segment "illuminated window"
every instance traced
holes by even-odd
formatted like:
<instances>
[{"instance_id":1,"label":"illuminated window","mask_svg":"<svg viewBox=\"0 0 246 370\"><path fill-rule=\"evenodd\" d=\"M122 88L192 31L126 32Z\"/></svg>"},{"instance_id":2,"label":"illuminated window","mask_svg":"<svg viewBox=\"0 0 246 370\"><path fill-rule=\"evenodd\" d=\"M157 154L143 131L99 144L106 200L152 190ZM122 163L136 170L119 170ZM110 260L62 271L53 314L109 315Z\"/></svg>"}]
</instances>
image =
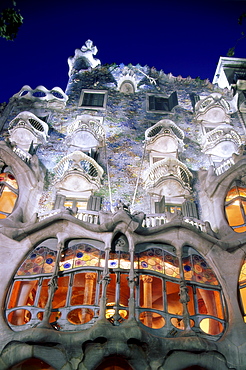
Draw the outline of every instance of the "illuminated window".
<instances>
[{"instance_id":1,"label":"illuminated window","mask_svg":"<svg viewBox=\"0 0 246 370\"><path fill-rule=\"evenodd\" d=\"M200 254L191 247L183 247L183 265L184 277L187 283L188 288L192 287L192 294L190 290L189 293L190 301L194 301L194 314L191 314L191 318L200 329L205 333L211 335L219 335L224 329L224 309L221 288L217 279L212 269Z\"/></svg>"},{"instance_id":2,"label":"illuminated window","mask_svg":"<svg viewBox=\"0 0 246 370\"><path fill-rule=\"evenodd\" d=\"M56 263L59 263L59 270L57 280L57 288L54 293L52 303L52 312L49 321L54 328L60 330L76 330L74 326L86 324L94 318L98 316L99 304L99 293L98 285L100 274L103 270L105 253L88 243L80 241L73 241L69 242L67 247L62 254L60 262L57 259L57 239L47 239L36 247L27 257L18 270L14 278L7 304L6 315L8 322L14 331L17 326L32 325L37 325L43 318L49 294L49 286Z\"/></svg>"},{"instance_id":3,"label":"illuminated window","mask_svg":"<svg viewBox=\"0 0 246 370\"><path fill-rule=\"evenodd\" d=\"M81 107L86 107L92 109L104 109L106 106L106 96L107 92L103 90L84 90L82 92L79 105L83 106Z\"/></svg>"},{"instance_id":4,"label":"illuminated window","mask_svg":"<svg viewBox=\"0 0 246 370\"><path fill-rule=\"evenodd\" d=\"M96 241L82 240L73 240L69 242L61 253L57 250L57 239L47 239L37 246L26 258L17 271L6 302L6 318L11 328L18 331L20 326L27 327L39 324L44 319L50 294L52 294L51 314L49 318L50 324L57 330L71 331L89 328L99 316L99 303L101 298L106 301L105 314L107 319L114 325L118 325L129 318L129 301L131 297L129 275L131 264L128 241L124 235L119 233L114 237L110 252L104 250L103 244ZM183 320L186 307L190 316L190 325L197 332L207 335L218 335L222 333L225 325L224 318L224 310L220 285L213 271L203 257L192 248L188 247L183 248L182 260L176 256L174 248L168 245L143 243L136 246L136 252L133 259L135 287L133 293L135 301L136 317L145 327L162 330L162 335L166 335L172 330L184 330L186 326ZM59 266L58 272L55 278L58 287L52 291L52 276ZM181 280L185 286L186 296L186 304L183 299ZM244 298L244 285L241 285L241 297ZM102 280L106 265L108 270L106 277ZM240 277L243 284L246 280Z\"/></svg>"},{"instance_id":5,"label":"illuminated window","mask_svg":"<svg viewBox=\"0 0 246 370\"><path fill-rule=\"evenodd\" d=\"M10 173L8 172L4 172L0 174L0 219L1 219L5 218L11 214L14 208L18 195L18 185L16 181L14 176Z\"/></svg>"},{"instance_id":6,"label":"illuminated window","mask_svg":"<svg viewBox=\"0 0 246 370\"><path fill-rule=\"evenodd\" d=\"M239 279L239 284L240 300L240 304L244 319L244 322L246 322L246 260L245 258L240 272Z\"/></svg>"},{"instance_id":7,"label":"illuminated window","mask_svg":"<svg viewBox=\"0 0 246 370\"><path fill-rule=\"evenodd\" d=\"M144 251L138 253L135 258L135 265L138 270L139 282L137 289L139 320L146 326L153 329L160 329L173 326L175 329L184 330L183 313L184 307L180 300L180 265L177 257L171 247L165 246L165 248L148 248ZM222 301L221 288L215 275L210 267L204 259L193 248L187 247L183 251L183 256L182 261L184 278L188 296L187 303L187 307L190 317L190 326L201 333L212 335L218 335L222 333L224 329L224 311Z\"/></svg>"},{"instance_id":8,"label":"illuminated window","mask_svg":"<svg viewBox=\"0 0 246 370\"><path fill-rule=\"evenodd\" d=\"M33 369L39 370L37 369L44 370L55 370L55 369L44 361L36 358L30 358L30 359L22 361L22 362L13 366L8 369L11 370L35 370Z\"/></svg>"},{"instance_id":9,"label":"illuminated window","mask_svg":"<svg viewBox=\"0 0 246 370\"><path fill-rule=\"evenodd\" d=\"M235 232L241 233L246 231L246 188L237 183L234 183L228 192L225 201L225 211L227 219L229 224Z\"/></svg>"}]
</instances>

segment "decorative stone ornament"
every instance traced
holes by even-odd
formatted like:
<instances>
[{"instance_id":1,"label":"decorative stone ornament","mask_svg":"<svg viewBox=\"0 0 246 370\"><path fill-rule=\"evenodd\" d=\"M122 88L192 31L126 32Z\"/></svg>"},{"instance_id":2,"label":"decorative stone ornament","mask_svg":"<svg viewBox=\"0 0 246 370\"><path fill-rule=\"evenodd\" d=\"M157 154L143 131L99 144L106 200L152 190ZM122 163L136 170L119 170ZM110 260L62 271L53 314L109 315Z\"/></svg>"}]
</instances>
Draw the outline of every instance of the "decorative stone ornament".
<instances>
[{"instance_id":1,"label":"decorative stone ornament","mask_svg":"<svg viewBox=\"0 0 246 370\"><path fill-rule=\"evenodd\" d=\"M68 60L69 70L68 75L70 76L75 73L85 70L89 68L94 68L101 64L100 60L93 57L97 54L98 50L96 46L93 46L93 42L92 41L88 39L85 43L86 44L81 47L81 49L77 49L76 48L74 57L69 57Z\"/></svg>"}]
</instances>

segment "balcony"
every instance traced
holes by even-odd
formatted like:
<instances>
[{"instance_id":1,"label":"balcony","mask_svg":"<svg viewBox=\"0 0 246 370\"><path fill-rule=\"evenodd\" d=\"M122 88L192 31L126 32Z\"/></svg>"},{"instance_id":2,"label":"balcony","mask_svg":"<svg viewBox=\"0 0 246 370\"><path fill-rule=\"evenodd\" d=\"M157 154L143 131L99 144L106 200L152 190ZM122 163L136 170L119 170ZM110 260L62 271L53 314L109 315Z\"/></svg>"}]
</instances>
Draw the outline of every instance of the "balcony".
<instances>
[{"instance_id":1,"label":"balcony","mask_svg":"<svg viewBox=\"0 0 246 370\"><path fill-rule=\"evenodd\" d=\"M67 129L67 145L72 146L79 147L83 149L87 149L101 147L105 145L105 131L103 127L99 121L95 119L91 119L91 116L86 115L75 120Z\"/></svg>"},{"instance_id":2,"label":"balcony","mask_svg":"<svg viewBox=\"0 0 246 370\"><path fill-rule=\"evenodd\" d=\"M147 170L145 174L144 185L147 191L151 193L159 195L174 196L182 196L190 194L191 190L190 184L192 177L192 175L185 165L177 159L167 157L155 163Z\"/></svg>"},{"instance_id":3,"label":"balcony","mask_svg":"<svg viewBox=\"0 0 246 370\"><path fill-rule=\"evenodd\" d=\"M165 119L158 122L153 126L146 130L145 135L146 147L147 151L152 151L163 153L163 154L168 153L172 153L172 152L176 154L177 150L183 150L183 145L184 133L175 123L167 119Z\"/></svg>"},{"instance_id":4,"label":"balcony","mask_svg":"<svg viewBox=\"0 0 246 370\"><path fill-rule=\"evenodd\" d=\"M96 190L100 188L103 170L99 164L93 159L82 152L76 151L64 157L58 164L54 169L55 175L54 181L56 188L62 189L68 192L76 193Z\"/></svg>"},{"instance_id":5,"label":"balcony","mask_svg":"<svg viewBox=\"0 0 246 370\"><path fill-rule=\"evenodd\" d=\"M166 213L162 213L158 214L157 213L153 214L146 214L146 215L142 223L142 227L147 228L156 227L167 224L169 222ZM95 224L99 225L100 223L99 216L99 212L95 211L87 210L80 210L73 216L77 219L90 224ZM193 217L183 217L182 220L187 223L193 226L197 229L201 231L206 232L206 228L204 222ZM41 213L38 216L39 222L45 219L61 213L60 208L55 210L49 211Z\"/></svg>"},{"instance_id":6,"label":"balcony","mask_svg":"<svg viewBox=\"0 0 246 370\"><path fill-rule=\"evenodd\" d=\"M207 154L214 155L219 157L226 158L230 157L234 153L238 153L238 149L243 143L240 135L233 129L229 126L225 125L221 125L206 134L202 145L203 147L202 151Z\"/></svg>"},{"instance_id":7,"label":"balcony","mask_svg":"<svg viewBox=\"0 0 246 370\"><path fill-rule=\"evenodd\" d=\"M16 145L23 150L28 152L31 144L35 149L38 145L46 142L48 138L48 127L47 123L36 117L33 113L26 111L20 113L10 122L8 131L9 135L10 142Z\"/></svg>"}]
</instances>

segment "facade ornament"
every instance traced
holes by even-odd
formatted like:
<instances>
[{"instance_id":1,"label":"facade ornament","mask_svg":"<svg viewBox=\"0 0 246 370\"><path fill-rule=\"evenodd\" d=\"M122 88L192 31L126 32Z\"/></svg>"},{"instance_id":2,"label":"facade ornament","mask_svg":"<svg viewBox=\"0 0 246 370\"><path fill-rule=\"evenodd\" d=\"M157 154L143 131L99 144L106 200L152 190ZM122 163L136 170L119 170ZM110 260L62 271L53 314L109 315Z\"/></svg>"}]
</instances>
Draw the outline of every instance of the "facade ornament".
<instances>
[{"instance_id":1,"label":"facade ornament","mask_svg":"<svg viewBox=\"0 0 246 370\"><path fill-rule=\"evenodd\" d=\"M65 108L68 97L60 87L55 87L50 90L46 89L44 86L40 85L33 89L28 85L24 85L18 93L13 96L24 104L28 101L33 103L35 108L41 108L45 106L52 109L60 109Z\"/></svg>"},{"instance_id":2,"label":"facade ornament","mask_svg":"<svg viewBox=\"0 0 246 370\"><path fill-rule=\"evenodd\" d=\"M25 111L20 113L10 122L8 131L9 133L9 140L14 147L17 146L21 151L28 152L32 147L34 151L39 144L46 143L49 137L48 134L48 127L47 123L43 121L32 113L27 111ZM16 149L17 154L18 156L18 150ZM30 158L26 161L28 162Z\"/></svg>"},{"instance_id":3,"label":"facade ornament","mask_svg":"<svg viewBox=\"0 0 246 370\"><path fill-rule=\"evenodd\" d=\"M229 124L231 120L229 114L230 110L230 106L228 102L224 98L221 94L217 93L212 93L212 94L198 101L195 106L195 117L196 121L203 123L207 123L207 122L219 125L223 123Z\"/></svg>"},{"instance_id":4,"label":"facade ornament","mask_svg":"<svg viewBox=\"0 0 246 370\"><path fill-rule=\"evenodd\" d=\"M88 39L85 43L86 44L81 47L81 49L77 49L76 48L74 57L69 57L68 59L69 71L68 75L70 76L74 73L90 68L94 68L101 64L100 60L93 57L97 54L98 50L96 46L94 46L92 41ZM80 58L83 63L81 65L77 66L76 67L76 63Z\"/></svg>"},{"instance_id":5,"label":"facade ornament","mask_svg":"<svg viewBox=\"0 0 246 370\"><path fill-rule=\"evenodd\" d=\"M79 117L68 126L67 131L66 143L69 146L76 149L79 148L82 150L101 147L105 145L105 131L101 123L95 117L88 115L84 115Z\"/></svg>"},{"instance_id":6,"label":"facade ornament","mask_svg":"<svg viewBox=\"0 0 246 370\"><path fill-rule=\"evenodd\" d=\"M145 76L149 81L152 85L157 85L157 82L158 78L154 78L148 75L139 69L137 67L137 70Z\"/></svg>"},{"instance_id":7,"label":"facade ornament","mask_svg":"<svg viewBox=\"0 0 246 370\"><path fill-rule=\"evenodd\" d=\"M134 71L130 68L126 66L125 66L119 79L117 84L118 86L118 90L123 93L127 94L134 93L137 89L137 84L136 77Z\"/></svg>"}]
</instances>

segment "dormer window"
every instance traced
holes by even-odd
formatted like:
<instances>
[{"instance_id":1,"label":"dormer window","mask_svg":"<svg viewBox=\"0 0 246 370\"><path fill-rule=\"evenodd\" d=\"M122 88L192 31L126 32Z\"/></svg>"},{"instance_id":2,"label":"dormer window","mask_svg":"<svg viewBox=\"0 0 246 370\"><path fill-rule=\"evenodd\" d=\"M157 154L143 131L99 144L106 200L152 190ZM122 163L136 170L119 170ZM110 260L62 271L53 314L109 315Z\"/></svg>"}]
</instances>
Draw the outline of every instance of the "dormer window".
<instances>
[{"instance_id":1,"label":"dormer window","mask_svg":"<svg viewBox=\"0 0 246 370\"><path fill-rule=\"evenodd\" d=\"M106 106L106 91L83 90L81 95L80 104L82 107L87 107L91 109L104 109Z\"/></svg>"},{"instance_id":2,"label":"dormer window","mask_svg":"<svg viewBox=\"0 0 246 370\"><path fill-rule=\"evenodd\" d=\"M151 112L155 111L162 112L169 112L177 105L178 105L177 93L173 92L169 97L165 97L161 94L157 94L153 95L154 94L148 94L147 99L147 111Z\"/></svg>"}]
</instances>

